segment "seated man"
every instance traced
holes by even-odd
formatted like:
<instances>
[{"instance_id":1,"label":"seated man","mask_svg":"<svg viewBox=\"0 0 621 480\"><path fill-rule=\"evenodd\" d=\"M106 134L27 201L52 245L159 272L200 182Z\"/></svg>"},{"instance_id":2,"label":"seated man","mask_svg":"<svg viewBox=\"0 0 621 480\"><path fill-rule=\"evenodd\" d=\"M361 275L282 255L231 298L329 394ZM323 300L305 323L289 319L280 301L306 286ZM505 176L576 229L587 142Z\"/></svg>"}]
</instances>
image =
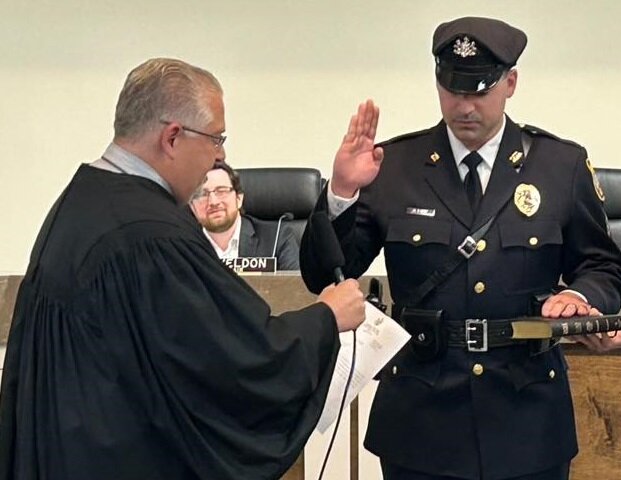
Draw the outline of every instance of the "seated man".
<instances>
[{"instance_id":1,"label":"seated man","mask_svg":"<svg viewBox=\"0 0 621 480\"><path fill-rule=\"evenodd\" d=\"M242 207L244 194L238 174L227 163L217 161L212 170L208 173L206 181L193 197L190 203L191 209L202 226L205 233L220 258L253 257L277 257L277 270L299 270L299 247L293 233L285 221L277 222L262 221L243 213Z\"/></svg>"}]
</instances>

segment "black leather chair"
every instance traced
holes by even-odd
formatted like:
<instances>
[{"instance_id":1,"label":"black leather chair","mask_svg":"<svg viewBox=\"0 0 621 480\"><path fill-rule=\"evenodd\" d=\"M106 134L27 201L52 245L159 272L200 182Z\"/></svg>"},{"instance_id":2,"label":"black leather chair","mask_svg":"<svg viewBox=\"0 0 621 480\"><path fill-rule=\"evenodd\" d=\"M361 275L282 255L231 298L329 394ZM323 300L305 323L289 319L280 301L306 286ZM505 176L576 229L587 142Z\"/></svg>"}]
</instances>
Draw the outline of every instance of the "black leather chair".
<instances>
[{"instance_id":1,"label":"black leather chair","mask_svg":"<svg viewBox=\"0 0 621 480\"><path fill-rule=\"evenodd\" d=\"M322 188L322 179L320 171L312 168L280 167L267 167L265 168L242 168L236 169L240 177L242 188L244 192L244 209L246 213L259 219L277 222L283 214L290 213L293 218L282 222L288 222L293 229L299 244L300 243L307 219L315 205Z\"/></svg>"},{"instance_id":2,"label":"black leather chair","mask_svg":"<svg viewBox=\"0 0 621 480\"><path fill-rule=\"evenodd\" d=\"M608 216L612 237L621 248L621 169L609 168L597 168L596 173L605 195L604 208Z\"/></svg>"}]
</instances>

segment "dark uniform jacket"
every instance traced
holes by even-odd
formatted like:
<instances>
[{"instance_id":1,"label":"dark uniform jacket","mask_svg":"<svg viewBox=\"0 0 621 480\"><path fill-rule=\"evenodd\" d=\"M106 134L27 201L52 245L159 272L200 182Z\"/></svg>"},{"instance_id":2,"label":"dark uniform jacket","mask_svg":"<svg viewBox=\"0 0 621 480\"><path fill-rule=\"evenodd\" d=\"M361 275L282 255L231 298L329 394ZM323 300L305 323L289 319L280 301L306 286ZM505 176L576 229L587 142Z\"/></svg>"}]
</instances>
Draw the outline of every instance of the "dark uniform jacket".
<instances>
[{"instance_id":1,"label":"dark uniform jacket","mask_svg":"<svg viewBox=\"0 0 621 480\"><path fill-rule=\"evenodd\" d=\"M359 277L383 248L392 297L397 304L406 304L418 285L446 261L463 239L495 214L497 218L484 238L486 245L419 304L420 309L444 310L446 320L458 321L469 318L505 319L527 314L533 295L553 291L561 278L568 287L584 294L591 304L606 313L620 310L621 270L620 252L607 233L607 221L584 148L531 127L520 127L508 119L487 189L477 214L473 215L451 151L444 121L431 129L398 137L384 143L385 158L376 181L361 191L359 201L333 222L346 257L345 276ZM573 412L564 359L560 347L532 357L526 346L496 348L484 353L472 353L456 346L438 360L418 364L407 345L384 370L371 412L365 447L385 460L416 471L461 478L497 480L541 471L571 459L577 452ZM301 244L301 270L308 287L315 291L332 280L329 273L320 271L314 258L320 254L308 226ZM327 209L325 190L315 209ZM476 363L483 367L480 376L472 372ZM530 193L530 199L517 196L515 190Z\"/></svg>"},{"instance_id":2,"label":"dark uniform jacket","mask_svg":"<svg viewBox=\"0 0 621 480\"><path fill-rule=\"evenodd\" d=\"M286 222L281 222L280 231L277 238L277 222L273 221L263 221L248 215L243 215L240 234L239 257L272 257L274 250L274 244L277 243L276 249L277 267L278 270L299 270L299 247L293 233Z\"/></svg>"}]
</instances>

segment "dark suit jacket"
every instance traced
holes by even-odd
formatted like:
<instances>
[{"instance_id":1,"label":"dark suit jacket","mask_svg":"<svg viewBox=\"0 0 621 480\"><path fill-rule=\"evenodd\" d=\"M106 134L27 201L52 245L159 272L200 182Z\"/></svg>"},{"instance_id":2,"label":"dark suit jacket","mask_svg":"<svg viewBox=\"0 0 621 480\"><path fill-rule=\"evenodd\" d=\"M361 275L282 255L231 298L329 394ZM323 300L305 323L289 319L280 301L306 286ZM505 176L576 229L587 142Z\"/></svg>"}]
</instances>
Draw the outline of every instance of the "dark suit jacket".
<instances>
[{"instance_id":1,"label":"dark suit jacket","mask_svg":"<svg viewBox=\"0 0 621 480\"><path fill-rule=\"evenodd\" d=\"M274 250L274 244L276 240L277 225L277 221L264 221L247 215L243 215L240 236L239 257L271 257ZM277 266L277 270L299 270L299 247L292 231L284 220L281 224L276 250Z\"/></svg>"},{"instance_id":2,"label":"dark suit jacket","mask_svg":"<svg viewBox=\"0 0 621 480\"><path fill-rule=\"evenodd\" d=\"M444 122L426 131L404 135L384 143L385 159L376 181L361 191L359 201L333 222L346 257L345 276L359 277L383 248L392 296L396 303L405 304L418 285L443 264L464 238L494 214L498 217L485 237L486 247L464 263L440 286L421 302L420 308L444 311L446 320L473 318L504 319L527 314L532 295L555 289L561 276L567 285L585 295L591 304L604 312L616 312L620 309L621 253L607 234L605 213L595 191L584 148L532 127L521 127L508 120L489 183L478 212L473 216L453 157ZM491 349L485 353L470 353L461 348L450 348L445 356L429 363L417 363L407 345L385 369L372 407L365 447L386 460L425 473L471 479L503 479L544 470L572 458L577 452L573 412L565 362L559 347L532 357L525 346ZM318 271L316 243L308 226L301 245L301 269L305 282L314 292L332 281L330 273ZM530 217L520 211L514 199L516 188L523 183L541 194L538 210ZM510 161L524 153L524 143L531 145L526 160ZM471 369L476 362L484 367L483 375L474 376ZM325 190L315 209L327 209ZM475 284L483 284L485 290L475 293ZM418 209L427 209L427 217Z\"/></svg>"}]
</instances>

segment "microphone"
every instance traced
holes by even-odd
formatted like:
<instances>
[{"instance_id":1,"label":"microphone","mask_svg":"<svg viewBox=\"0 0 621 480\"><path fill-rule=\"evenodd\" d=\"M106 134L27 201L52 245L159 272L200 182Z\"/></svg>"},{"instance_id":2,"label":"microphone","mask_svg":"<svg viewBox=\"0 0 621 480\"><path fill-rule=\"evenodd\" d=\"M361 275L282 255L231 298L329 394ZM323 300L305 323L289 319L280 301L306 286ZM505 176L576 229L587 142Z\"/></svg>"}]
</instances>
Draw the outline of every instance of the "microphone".
<instances>
[{"instance_id":1,"label":"microphone","mask_svg":"<svg viewBox=\"0 0 621 480\"><path fill-rule=\"evenodd\" d=\"M324 212L316 212L310 219L313 237L318 247L316 250L322 254L317 257L322 270L333 272L337 284L345 280L342 268L345 264L345 258L340 244L328 215Z\"/></svg>"},{"instance_id":2,"label":"microphone","mask_svg":"<svg viewBox=\"0 0 621 480\"><path fill-rule=\"evenodd\" d=\"M278 220L276 232L274 242L272 254L271 257L276 257L277 244L278 244L279 237L281 226L283 220L293 220L294 216L291 212L284 212L279 218Z\"/></svg>"}]
</instances>

